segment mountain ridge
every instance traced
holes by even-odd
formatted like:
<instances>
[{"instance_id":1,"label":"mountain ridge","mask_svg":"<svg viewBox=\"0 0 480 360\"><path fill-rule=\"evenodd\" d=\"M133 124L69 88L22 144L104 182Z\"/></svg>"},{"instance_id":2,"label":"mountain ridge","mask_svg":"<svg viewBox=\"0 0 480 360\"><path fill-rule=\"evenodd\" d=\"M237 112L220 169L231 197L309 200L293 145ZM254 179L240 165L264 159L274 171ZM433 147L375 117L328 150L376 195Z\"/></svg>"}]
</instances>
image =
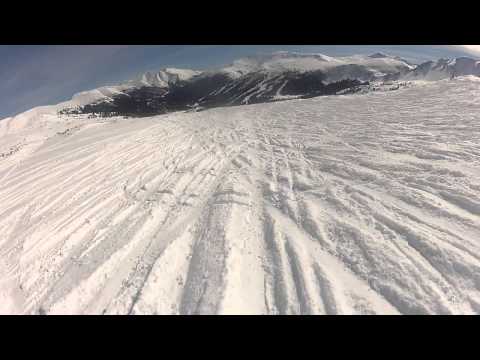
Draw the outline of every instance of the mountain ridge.
<instances>
[{"instance_id":1,"label":"mountain ridge","mask_svg":"<svg viewBox=\"0 0 480 360\"><path fill-rule=\"evenodd\" d=\"M80 109L74 110L82 113L136 116L147 116L169 112L195 109L200 110L213 107L239 105L336 94L341 91L364 85L393 73L410 71L414 67L400 59L384 54L371 56L359 55L344 57L332 57L321 54L295 53L283 51L241 58L222 68L204 71L176 69L161 69L158 73L148 72L134 80L118 86L114 95L111 91L102 92L105 96L104 100L96 98L89 104L80 105Z\"/></svg>"},{"instance_id":2,"label":"mountain ridge","mask_svg":"<svg viewBox=\"0 0 480 360\"><path fill-rule=\"evenodd\" d=\"M460 57L453 59L443 59L428 61L418 65L414 65L399 57L378 52L370 55L357 55L338 57L316 54L280 51L269 54L261 54L238 59L223 67L207 70L180 69L169 67L144 73L133 79L116 85L106 86L74 94L70 100L54 105L39 107L5 119L0 127L5 132L35 121L38 113L83 113L108 115L147 116L175 111L201 110L221 106L240 105L355 92L372 82L391 81L410 81L423 80L432 81L467 75L480 76L480 61L470 57Z\"/></svg>"}]
</instances>

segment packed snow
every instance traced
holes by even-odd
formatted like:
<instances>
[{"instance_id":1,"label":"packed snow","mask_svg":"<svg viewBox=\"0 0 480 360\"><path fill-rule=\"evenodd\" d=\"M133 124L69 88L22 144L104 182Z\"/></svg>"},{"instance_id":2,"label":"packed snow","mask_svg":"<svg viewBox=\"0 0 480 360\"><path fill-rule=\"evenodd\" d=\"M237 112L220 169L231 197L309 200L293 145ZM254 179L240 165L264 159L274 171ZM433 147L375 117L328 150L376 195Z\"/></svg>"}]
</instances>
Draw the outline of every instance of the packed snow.
<instances>
[{"instance_id":1,"label":"packed snow","mask_svg":"<svg viewBox=\"0 0 480 360\"><path fill-rule=\"evenodd\" d=\"M394 91L326 97L215 109L192 113L176 113L140 119L116 118L90 119L83 115L58 115L49 107L0 122L0 313L15 314L469 314L480 314L480 81L472 77L420 83Z\"/></svg>"}]
</instances>

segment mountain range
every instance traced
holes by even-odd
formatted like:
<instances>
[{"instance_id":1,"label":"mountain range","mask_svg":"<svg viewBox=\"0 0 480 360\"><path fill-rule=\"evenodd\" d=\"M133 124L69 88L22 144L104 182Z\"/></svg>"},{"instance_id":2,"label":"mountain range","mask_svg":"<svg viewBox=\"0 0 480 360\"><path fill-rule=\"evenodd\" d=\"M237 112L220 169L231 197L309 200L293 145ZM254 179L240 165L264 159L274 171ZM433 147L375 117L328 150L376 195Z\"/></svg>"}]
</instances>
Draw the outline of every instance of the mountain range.
<instances>
[{"instance_id":1,"label":"mountain range","mask_svg":"<svg viewBox=\"0 0 480 360\"><path fill-rule=\"evenodd\" d=\"M312 54L285 52L276 52L271 54L254 56L239 59L222 68L202 71L187 69L166 68L155 72L147 72L136 78L113 86L106 86L76 94L68 101L56 105L38 107L13 117L4 119L0 127L0 134L41 120L43 114L88 114L93 117L123 116L134 117L145 117L177 111L199 111L210 108L271 102L300 98L309 98L325 95L335 95L378 90L379 85L389 84L388 90L394 90L411 81L433 81L462 76L480 76L480 61L472 58L441 59L416 65L396 56L380 53L342 57L333 57L321 54Z\"/></svg>"},{"instance_id":2,"label":"mountain range","mask_svg":"<svg viewBox=\"0 0 480 360\"><path fill-rule=\"evenodd\" d=\"M111 86L81 93L74 97L72 106L65 108L62 112L133 116L148 116L176 111L197 110L222 106L242 105L300 98L304 98L358 91L361 87L376 82L407 80L437 80L466 75L480 75L480 61L465 57L450 60L442 59L415 65L401 58L381 53L343 57L332 57L320 54L306 54L286 52L277 52L272 54L244 58L235 61L230 65L216 70L200 71L185 69L166 68L156 72L148 72L135 79L117 86Z\"/></svg>"}]
</instances>

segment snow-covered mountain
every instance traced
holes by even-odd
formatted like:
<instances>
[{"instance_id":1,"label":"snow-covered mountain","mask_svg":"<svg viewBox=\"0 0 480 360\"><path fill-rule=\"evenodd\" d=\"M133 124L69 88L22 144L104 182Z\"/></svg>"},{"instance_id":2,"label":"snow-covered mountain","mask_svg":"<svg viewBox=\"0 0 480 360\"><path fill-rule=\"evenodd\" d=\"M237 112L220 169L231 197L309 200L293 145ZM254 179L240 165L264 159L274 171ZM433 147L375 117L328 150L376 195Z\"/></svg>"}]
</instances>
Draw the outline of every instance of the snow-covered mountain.
<instances>
[{"instance_id":1,"label":"snow-covered mountain","mask_svg":"<svg viewBox=\"0 0 480 360\"><path fill-rule=\"evenodd\" d=\"M335 94L346 89L353 88L367 82L379 80L388 75L408 72L415 67L402 59L378 53L370 56L359 55L335 58L319 54L305 54L285 52L278 52L271 54L240 59L223 68L204 72L178 69L165 69L156 73L150 72L119 86L100 89L103 99L97 96L99 91L92 92L92 98L97 99L89 104L81 106L81 112L88 113L119 114L137 116L151 115L179 110L202 109L220 106L238 105Z\"/></svg>"},{"instance_id":2,"label":"snow-covered mountain","mask_svg":"<svg viewBox=\"0 0 480 360\"><path fill-rule=\"evenodd\" d=\"M465 75L479 75L478 60L462 58L446 61L430 62L416 66L400 58L380 53L342 57L332 57L320 54L308 54L284 52L278 52L273 54L243 58L224 68L202 72L176 69L166 69L156 73L146 73L138 80L131 82L118 94L90 104L81 110L85 113L109 113L140 116L183 110L258 103L341 93L371 82L398 80L435 80Z\"/></svg>"},{"instance_id":3,"label":"snow-covered mountain","mask_svg":"<svg viewBox=\"0 0 480 360\"><path fill-rule=\"evenodd\" d=\"M239 77L246 74L254 72L282 73L287 72L296 72L303 73L315 71L320 71L326 75L324 81L329 82L338 81L344 79L356 79L364 81L372 80L383 75L400 72L414 67L401 59L378 53L368 56L362 55L358 55L346 57L333 57L320 54L312 54L285 52L277 52L270 55L258 56L246 58L235 61L232 65L228 66L220 70L231 74L235 77ZM342 72L346 76L339 76Z\"/></svg>"},{"instance_id":4,"label":"snow-covered mountain","mask_svg":"<svg viewBox=\"0 0 480 360\"><path fill-rule=\"evenodd\" d=\"M188 69L164 68L158 72L149 72L145 73L138 78L132 81L132 85L135 86L163 87L168 87L172 85L176 84L181 81L187 81L197 75L198 75L202 72Z\"/></svg>"},{"instance_id":5,"label":"snow-covered mountain","mask_svg":"<svg viewBox=\"0 0 480 360\"><path fill-rule=\"evenodd\" d=\"M440 59L437 61L431 61L421 64L403 76L402 79L415 80L419 79L424 80L438 80L461 76L469 75L480 76L480 60L476 60L468 57L460 57L452 60L448 59Z\"/></svg>"},{"instance_id":6,"label":"snow-covered mountain","mask_svg":"<svg viewBox=\"0 0 480 360\"><path fill-rule=\"evenodd\" d=\"M223 68L205 71L169 68L143 74L137 78L115 86L107 86L77 94L71 100L57 105L40 107L2 121L0 125L0 134L20 128L32 123L40 123L42 119L58 112L67 113L83 113L95 115L110 116L118 115L140 117L166 113L175 111L200 110L222 106L242 105L320 96L369 91L370 87L366 84L396 81L438 80L467 75L480 76L480 61L464 57L451 60L443 59L427 62L416 66L401 58L381 53L343 57L333 57L320 54L310 54L286 52L278 52L271 54L249 57L237 60Z\"/></svg>"},{"instance_id":7,"label":"snow-covered mountain","mask_svg":"<svg viewBox=\"0 0 480 360\"><path fill-rule=\"evenodd\" d=\"M58 107L42 107L0 123L15 130L0 133L0 313L15 314L480 314L480 77L458 77L451 80L422 82L389 93L373 91L365 95L330 96L209 109L201 112L178 112L141 118L92 117L88 114L57 114ZM194 74L199 92L210 77ZM111 100L119 89L105 88L98 91ZM181 91L181 78L169 82L168 90ZM74 98L78 105L92 100L87 93ZM151 95L159 96L165 88L148 86Z\"/></svg>"}]
</instances>

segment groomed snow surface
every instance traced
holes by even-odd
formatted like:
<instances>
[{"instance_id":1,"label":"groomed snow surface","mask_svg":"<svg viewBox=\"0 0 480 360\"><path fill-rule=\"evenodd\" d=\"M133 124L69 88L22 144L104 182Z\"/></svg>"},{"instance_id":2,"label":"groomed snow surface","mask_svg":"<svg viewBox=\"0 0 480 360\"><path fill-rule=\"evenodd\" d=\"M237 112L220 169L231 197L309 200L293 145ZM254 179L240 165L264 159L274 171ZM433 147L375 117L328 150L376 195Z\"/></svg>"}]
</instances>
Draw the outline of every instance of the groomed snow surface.
<instances>
[{"instance_id":1,"label":"groomed snow surface","mask_svg":"<svg viewBox=\"0 0 480 360\"><path fill-rule=\"evenodd\" d=\"M426 83L390 92L328 97L216 109L195 113L177 113L141 119L104 119L42 114L28 126L4 134L0 139L0 313L22 314L451 314L480 313L480 82L467 78Z\"/></svg>"}]
</instances>

